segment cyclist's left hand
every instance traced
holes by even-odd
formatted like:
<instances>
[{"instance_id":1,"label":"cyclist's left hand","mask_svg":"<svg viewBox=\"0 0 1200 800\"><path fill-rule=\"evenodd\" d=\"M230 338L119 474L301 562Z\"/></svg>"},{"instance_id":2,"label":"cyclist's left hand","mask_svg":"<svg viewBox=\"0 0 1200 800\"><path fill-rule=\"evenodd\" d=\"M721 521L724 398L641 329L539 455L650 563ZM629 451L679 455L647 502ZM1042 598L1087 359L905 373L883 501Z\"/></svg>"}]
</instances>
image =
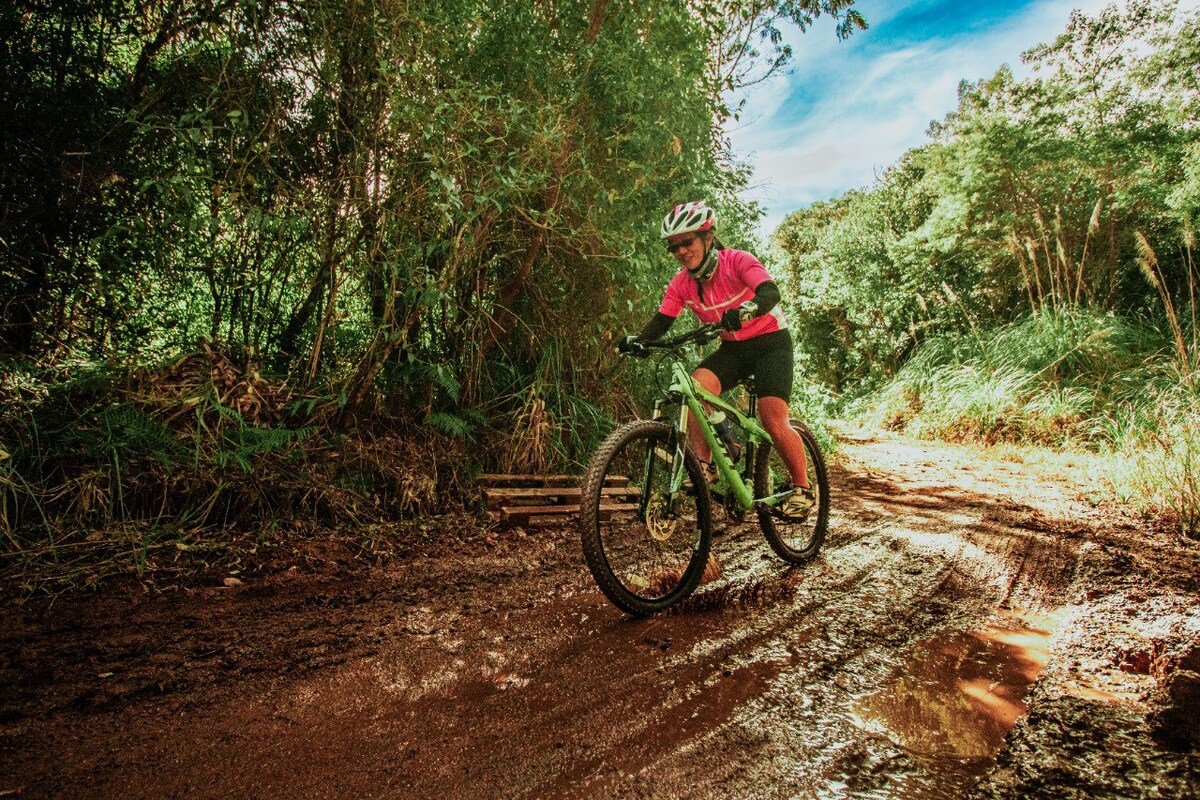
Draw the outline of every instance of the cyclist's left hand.
<instances>
[{"instance_id":1,"label":"cyclist's left hand","mask_svg":"<svg viewBox=\"0 0 1200 800\"><path fill-rule=\"evenodd\" d=\"M722 316L721 323L724 330L734 332L740 330L744 322L746 322L754 318L758 310L757 304L752 301L746 301L736 308L725 311Z\"/></svg>"},{"instance_id":2,"label":"cyclist's left hand","mask_svg":"<svg viewBox=\"0 0 1200 800\"><path fill-rule=\"evenodd\" d=\"M639 356L646 355L648 351L643 344L637 334L628 334L618 341L617 348L618 352L622 354Z\"/></svg>"}]
</instances>

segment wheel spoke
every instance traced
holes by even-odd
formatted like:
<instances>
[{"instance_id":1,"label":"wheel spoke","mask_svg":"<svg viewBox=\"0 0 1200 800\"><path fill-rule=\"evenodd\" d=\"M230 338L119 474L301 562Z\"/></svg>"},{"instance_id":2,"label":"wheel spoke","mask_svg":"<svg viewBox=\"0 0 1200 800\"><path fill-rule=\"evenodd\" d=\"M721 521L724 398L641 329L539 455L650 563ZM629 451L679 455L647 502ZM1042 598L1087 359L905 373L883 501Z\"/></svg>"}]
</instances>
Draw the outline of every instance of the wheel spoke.
<instances>
[{"instance_id":1,"label":"wheel spoke","mask_svg":"<svg viewBox=\"0 0 1200 800\"><path fill-rule=\"evenodd\" d=\"M701 577L707 558L710 529L710 501L706 489L697 490L697 481L703 481L700 464L689 451L685 459L684 485L675 493L670 492L673 447L669 444L671 429L666 423L645 421L621 427L597 451L584 482L580 521L585 556L599 586L616 605L631 613L643 615L657 612L689 595ZM617 475L624 480L619 504L627 510L604 514L600 489L613 482Z\"/></svg>"},{"instance_id":2,"label":"wheel spoke","mask_svg":"<svg viewBox=\"0 0 1200 800\"><path fill-rule=\"evenodd\" d=\"M814 505L803 519L785 516L775 505L763 505L758 508L759 522L767 541L779 556L790 563L801 563L815 556L825 538L829 509L829 490L827 473L822 454L814 436L803 424L793 420L791 424L803 440L807 465L807 479L815 498ZM772 498L787 492L791 487L790 473L775 447L765 446L758 453L755 474L755 495L759 498Z\"/></svg>"}]
</instances>

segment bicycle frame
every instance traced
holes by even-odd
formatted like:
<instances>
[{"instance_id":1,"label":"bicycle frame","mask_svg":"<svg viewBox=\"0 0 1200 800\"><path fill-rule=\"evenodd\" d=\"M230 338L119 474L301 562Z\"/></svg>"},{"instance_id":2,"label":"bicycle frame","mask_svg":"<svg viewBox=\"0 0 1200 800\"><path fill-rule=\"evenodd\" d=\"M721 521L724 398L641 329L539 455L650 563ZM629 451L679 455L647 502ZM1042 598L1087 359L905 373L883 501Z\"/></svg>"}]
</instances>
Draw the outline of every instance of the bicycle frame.
<instances>
[{"instance_id":1,"label":"bicycle frame","mask_svg":"<svg viewBox=\"0 0 1200 800\"><path fill-rule=\"evenodd\" d=\"M686 442L690 411L700 427L700 431L711 450L714 464L740 506L748 511L754 506L756 499L751 488L735 467L709 418L704 403L733 416L736 422L748 435L743 459L747 473L751 469L755 449L759 444L770 443L770 437L759 421L752 416L753 404L749 414L744 413L719 396L710 392L695 381L679 359L671 362L671 382L664 397L655 403L655 418L661 417L663 404L679 404L679 415L674 426L681 438L676 443L675 452L672 456L671 493L681 489L683 478L683 448Z\"/></svg>"},{"instance_id":2,"label":"bicycle frame","mask_svg":"<svg viewBox=\"0 0 1200 800\"><path fill-rule=\"evenodd\" d=\"M800 565L815 557L826 535L829 511L829 482L824 460L815 437L803 423L789 417L788 424L801 440L807 459L807 480L791 480L789 467L757 415L759 399L751 384L746 412L693 380L686 345L705 345L720 335L719 325L707 324L675 337L646 342L628 336L617 349L634 357L667 356L655 364L654 376L661 389L654 404L653 420L638 419L618 425L601 443L589 463L581 489L579 528L584 558L599 588L618 608L637 616L649 616L684 600L701 584L709 565L714 529L714 504L720 505L728 531L744 522L744 512L753 509L770 549L788 564ZM743 433L743 462L737 463L712 420L709 411L724 412ZM688 440L708 442L719 483L714 489ZM800 490L795 484L807 487L803 513L785 513L782 505ZM622 498L611 503L613 486ZM688 435L690 425L699 425L699 432Z\"/></svg>"}]
</instances>

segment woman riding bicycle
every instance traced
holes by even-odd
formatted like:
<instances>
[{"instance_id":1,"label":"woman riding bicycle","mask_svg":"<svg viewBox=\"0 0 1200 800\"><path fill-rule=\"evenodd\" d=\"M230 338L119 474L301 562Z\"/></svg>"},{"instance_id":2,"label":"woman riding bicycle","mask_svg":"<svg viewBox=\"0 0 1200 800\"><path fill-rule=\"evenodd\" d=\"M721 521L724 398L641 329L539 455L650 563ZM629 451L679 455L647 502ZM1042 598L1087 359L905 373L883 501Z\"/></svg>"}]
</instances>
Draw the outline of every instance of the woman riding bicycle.
<instances>
[{"instance_id":1,"label":"woman riding bicycle","mask_svg":"<svg viewBox=\"0 0 1200 800\"><path fill-rule=\"evenodd\" d=\"M668 249L683 267L669 283L657 313L638 334L626 335L617 346L623 353L637 348L639 343L661 338L668 330L686 305L703 323L720 323L722 344L696 367L691 377L714 395L734 387L753 375L758 399L758 417L786 464L794 486L799 489L786 500L781 510L791 517L805 517L814 504L814 493L809 485L803 441L789 423L789 405L793 382L793 345L780 304L780 290L759 260L748 252L727 248L715 238L716 213L701 200L675 206L662 222L661 233ZM713 481L716 475L710 449L697 424L688 428L690 444Z\"/></svg>"}]
</instances>

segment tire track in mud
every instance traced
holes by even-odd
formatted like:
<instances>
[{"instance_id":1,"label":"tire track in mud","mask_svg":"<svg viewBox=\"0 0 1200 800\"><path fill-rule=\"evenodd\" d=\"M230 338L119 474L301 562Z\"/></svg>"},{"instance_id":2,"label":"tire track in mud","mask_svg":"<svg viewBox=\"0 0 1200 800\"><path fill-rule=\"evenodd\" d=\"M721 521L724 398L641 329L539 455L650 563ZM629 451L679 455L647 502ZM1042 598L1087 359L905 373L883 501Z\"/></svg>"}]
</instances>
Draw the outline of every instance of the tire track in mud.
<instances>
[{"instance_id":1,"label":"tire track in mud","mask_svg":"<svg viewBox=\"0 0 1200 800\"><path fill-rule=\"evenodd\" d=\"M654 626L652 641L691 645L688 650L664 661L659 674L671 674L686 687L675 704L643 708L634 703L615 704L604 700L598 710L585 703L571 707L569 716L610 713L630 729L597 752L595 743L589 757L528 796L615 795L640 772L652 776L632 794L654 796L657 785L662 796L673 795L690 770L663 776L655 764L723 728L744 703L763 693L785 673L800 673L807 679L834 676L833 688L848 691L835 680L841 673L837 666L878 652L880 641L899 648L911 642L914 627L921 632L942 621L944 605L960 601L951 585L963 568L959 561L968 544L960 541L943 553L941 566L927 570L908 563L905 597L899 598L893 593L885 609L877 609L869 624L860 621L842 636L823 621L829 619L836 623L862 611L873 594L873 578L895 572L909 554L896 536L881 544L868 541L883 532L878 527L874 534L834 541L816 563L822 571L797 587L797 599L785 609L750 609L751 623L723 636L710 627L703 636L690 639L677 635L695 626L686 611L637 625ZM752 532L729 547L732 537L719 540L718 547L728 559L754 562L766 544ZM630 672L628 683L609 687L626 696L637 696L636 686L646 681L660 682L648 673ZM732 565L728 571L743 578L763 572L756 563ZM865 549L873 550L865 564L859 551L844 560L858 566L847 569L836 566L843 554ZM726 620L746 610L735 606L727 611L698 615ZM1019 577L1018 569L1008 587L1009 593ZM873 638L862 635L867 628L873 628ZM700 774L712 774L713 768L707 765ZM704 590L694 605L703 606ZM691 722L699 715L703 723Z\"/></svg>"},{"instance_id":2,"label":"tire track in mud","mask_svg":"<svg viewBox=\"0 0 1200 800\"><path fill-rule=\"evenodd\" d=\"M751 702L737 720L717 721L701 740L673 749L658 763L646 763L627 794L618 790L636 770L630 764L614 774L594 777L578 795L671 796L670 788L689 775L701 776L699 796L735 796L753 788L761 796L818 796L813 786L845 784L847 766L851 777L887 767L894 772L920 772L910 755L885 742L863 747L862 732L846 722L840 705L878 684L914 641L933 627L956 624L948 608L957 610L957 624L967 630L1016 598L1039 598L1038 608L1055 604L1072 581L1077 548L1033 535L1015 535L990 521L979 498L954 494L947 504L956 509L975 508L979 512L948 531L941 515L919 517L914 527L889 522L850 536L833 536L819 563L861 562L865 550L870 560L824 588L801 583L811 596L739 642L743 664L765 664L764 652L777 651L790 630L804 629L804 657L794 647L773 676L772 686ZM957 796L977 773L972 769L948 776L943 766L924 782L909 780L908 790L923 792L920 796ZM891 580L885 607L879 607L878 579L899 573L907 577L901 587ZM759 750L749 759L723 760L719 754L735 746L743 751L753 746ZM785 765L765 774L760 766L748 773L745 763ZM830 628L853 617L847 636ZM781 725L792 728L784 739L761 731L778 731ZM938 505L921 500L908 504L929 511ZM976 593L981 586L989 590L968 604L964 595ZM882 779L874 788L885 795L889 787ZM928 522L937 523L938 532L930 537ZM933 563L927 570L919 562Z\"/></svg>"},{"instance_id":3,"label":"tire track in mud","mask_svg":"<svg viewBox=\"0 0 1200 800\"><path fill-rule=\"evenodd\" d=\"M375 628L371 646L327 653L319 669L306 674L254 675L250 684L208 683L196 706L168 716L138 703L71 738L42 769L56 773L43 786L29 780L28 796L116 796L263 797L304 794L326 797L556 798L561 797L817 797L824 791L859 797L885 797L904 780L921 797L952 796L971 776L967 770L949 774L855 723L854 701L885 683L918 642L939 629L973 630L1001 607L1036 608L1059 603L1074 574L1078 540L1057 536L1060 523L988 494L878 471L836 468L830 535L818 559L791 569L775 558L753 522L736 527L714 542L726 574L678 611L646 620L629 620L605 601L586 574L573 532L548 531L454 565L416 562L396 569L387 587L360 595L353 609L330 609L330 631L349 623L349 633ZM303 643L332 641L318 629L303 634ZM283 651L287 640L262 637L261 644ZM188 769L170 768L187 752Z\"/></svg>"}]
</instances>

